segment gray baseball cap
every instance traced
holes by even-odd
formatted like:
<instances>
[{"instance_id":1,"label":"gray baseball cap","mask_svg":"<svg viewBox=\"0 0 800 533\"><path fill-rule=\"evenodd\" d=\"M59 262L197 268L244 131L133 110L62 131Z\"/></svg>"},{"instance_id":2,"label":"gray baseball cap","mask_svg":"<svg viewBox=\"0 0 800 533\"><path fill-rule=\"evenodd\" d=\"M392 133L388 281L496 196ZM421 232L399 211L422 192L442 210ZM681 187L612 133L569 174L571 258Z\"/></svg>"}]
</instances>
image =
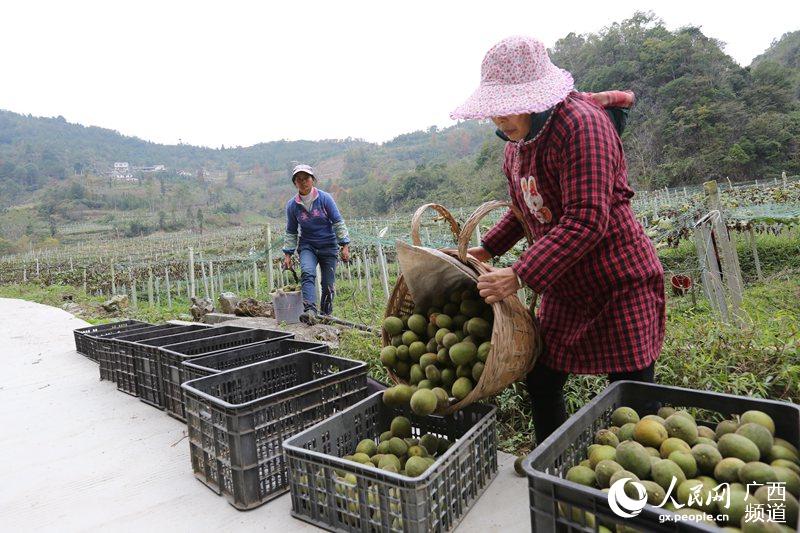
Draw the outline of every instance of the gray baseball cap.
<instances>
[{"instance_id":1,"label":"gray baseball cap","mask_svg":"<svg viewBox=\"0 0 800 533\"><path fill-rule=\"evenodd\" d=\"M292 173L292 181L295 182L295 177L299 172L304 172L310 175L315 179L316 179L315 173L313 169L310 165L304 164L298 164L293 168Z\"/></svg>"}]
</instances>

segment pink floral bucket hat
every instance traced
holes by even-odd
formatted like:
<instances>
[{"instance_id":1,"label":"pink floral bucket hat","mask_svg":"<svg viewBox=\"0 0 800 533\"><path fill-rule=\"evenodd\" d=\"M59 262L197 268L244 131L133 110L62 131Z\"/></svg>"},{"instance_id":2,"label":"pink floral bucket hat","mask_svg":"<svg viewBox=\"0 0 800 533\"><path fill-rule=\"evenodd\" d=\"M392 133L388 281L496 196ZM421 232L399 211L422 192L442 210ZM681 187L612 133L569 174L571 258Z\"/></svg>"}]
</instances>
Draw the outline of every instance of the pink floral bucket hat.
<instances>
[{"instance_id":1,"label":"pink floral bucket hat","mask_svg":"<svg viewBox=\"0 0 800 533\"><path fill-rule=\"evenodd\" d=\"M466 102L451 112L450 117L454 119L480 119L545 111L563 100L574 88L573 78L570 73L555 66L551 61L544 46L540 41L527 37L509 37L499 42L490 49L483 60L481 68L481 81L478 88Z\"/></svg>"}]
</instances>

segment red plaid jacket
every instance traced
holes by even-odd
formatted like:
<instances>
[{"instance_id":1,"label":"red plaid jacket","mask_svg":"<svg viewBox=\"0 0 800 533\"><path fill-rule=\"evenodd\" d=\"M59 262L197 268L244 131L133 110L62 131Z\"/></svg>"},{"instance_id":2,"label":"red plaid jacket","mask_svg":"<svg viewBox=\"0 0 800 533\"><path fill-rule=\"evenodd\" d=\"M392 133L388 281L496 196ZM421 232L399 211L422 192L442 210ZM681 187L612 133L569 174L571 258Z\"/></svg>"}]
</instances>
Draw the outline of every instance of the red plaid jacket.
<instances>
[{"instance_id":1,"label":"red plaid jacket","mask_svg":"<svg viewBox=\"0 0 800 533\"><path fill-rule=\"evenodd\" d=\"M556 107L538 138L525 142L507 142L503 169L509 181L509 191L513 202L522 212L535 241L512 267L519 277L542 297L538 316L547 351L539 362L556 370L593 374L633 371L647 367L658 358L663 343L665 323L665 305L663 270L653 246L635 217L629 202L634 193L628 185L625 159L620 139L602 108L588 95L573 93ZM483 238L482 244L493 256L502 255L524 236L521 225L510 211Z\"/></svg>"}]
</instances>

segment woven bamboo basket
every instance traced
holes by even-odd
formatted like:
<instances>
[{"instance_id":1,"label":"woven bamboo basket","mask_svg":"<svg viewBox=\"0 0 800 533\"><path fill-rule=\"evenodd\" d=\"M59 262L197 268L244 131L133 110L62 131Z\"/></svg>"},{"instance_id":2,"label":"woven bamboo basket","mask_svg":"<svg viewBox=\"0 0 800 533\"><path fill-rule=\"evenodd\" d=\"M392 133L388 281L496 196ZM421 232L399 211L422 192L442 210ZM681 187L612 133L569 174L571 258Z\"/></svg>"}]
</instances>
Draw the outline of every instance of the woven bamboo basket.
<instances>
[{"instance_id":1,"label":"woven bamboo basket","mask_svg":"<svg viewBox=\"0 0 800 533\"><path fill-rule=\"evenodd\" d=\"M516 381L522 380L533 368L542 348L542 343L537 324L533 318L534 298L529 309L525 307L515 294L491 305L495 318L491 338L492 347L487 358L482 375L470 394L460 401L449 406L442 414L453 413L481 399L494 396ZM519 210L508 202L492 201L481 205L468 219L462 228L447 209L437 204L425 204L418 209L412 218L411 236L414 245L420 246L419 227L422 215L429 208L440 213L450 224L458 249L446 249L440 250L470 267L472 281L477 284L478 276L489 271L484 263L467 254L467 249L471 236L481 219L494 209L508 207L522 223L528 242L532 244L532 238ZM415 305L403 274L399 274L387 305L385 317L413 313ZM408 383L388 369L387 370L394 383ZM382 330L382 346L391 345L391 338Z\"/></svg>"}]
</instances>

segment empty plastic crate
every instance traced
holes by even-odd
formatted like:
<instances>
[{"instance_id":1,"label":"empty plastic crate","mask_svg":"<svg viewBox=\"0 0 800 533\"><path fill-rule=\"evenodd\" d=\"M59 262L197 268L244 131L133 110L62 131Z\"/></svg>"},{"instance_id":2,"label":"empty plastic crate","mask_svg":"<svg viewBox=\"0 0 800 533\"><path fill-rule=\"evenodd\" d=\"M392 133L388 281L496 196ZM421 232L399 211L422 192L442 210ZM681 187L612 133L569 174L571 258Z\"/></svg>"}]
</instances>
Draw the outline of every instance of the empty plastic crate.
<instances>
[{"instance_id":1,"label":"empty plastic crate","mask_svg":"<svg viewBox=\"0 0 800 533\"><path fill-rule=\"evenodd\" d=\"M671 532L720 531L714 526L707 526L688 521L660 521L659 516L671 513L664 509L648 505L636 516L628 519L619 517L610 510L607 493L565 480L566 472L586 458L586 448L594 442L594 435L597 430L611 426L611 413L620 406L632 407L642 416L649 414L654 402L679 408L702 410L700 415L724 418L750 410L760 410L771 416L776 423L776 435L797 445L800 437L800 407L789 403L629 381L620 381L611 385L588 403L534 450L522 463L528 477L532 530L536 532L565 531L595 531L595 527L603 524L610 529L619 531L626 527L643 532ZM704 424L714 426L715 422L707 419ZM697 422L703 424L702 416Z\"/></svg>"},{"instance_id":2,"label":"empty plastic crate","mask_svg":"<svg viewBox=\"0 0 800 533\"><path fill-rule=\"evenodd\" d=\"M498 470L497 450L496 409L490 405L475 403L449 416L417 416L407 409L387 407L382 400L382 393L378 392L347 410L285 441L284 448L291 474L292 515L329 531L359 532L374 531L399 532L444 532L453 530L494 478ZM413 478L344 460L343 456L353 454L360 440L371 439L377 443L381 433L389 430L392 419L397 416L405 416L411 421L413 438L427 433L447 437L453 444L434 464L418 477ZM344 478L351 473L356 479L354 484Z\"/></svg>"},{"instance_id":3,"label":"empty plastic crate","mask_svg":"<svg viewBox=\"0 0 800 533\"><path fill-rule=\"evenodd\" d=\"M96 356L94 356L91 336L134 326L146 326L151 325L145 322L134 320L121 321L98 325L91 326L74 330L74 336L77 352L93 360L97 360Z\"/></svg>"},{"instance_id":4,"label":"empty plastic crate","mask_svg":"<svg viewBox=\"0 0 800 533\"><path fill-rule=\"evenodd\" d=\"M328 344L294 340L271 340L250 345L217 352L183 362L185 373L185 381L219 373L231 369L302 351L310 351L327 354L329 353Z\"/></svg>"},{"instance_id":5,"label":"empty plastic crate","mask_svg":"<svg viewBox=\"0 0 800 533\"><path fill-rule=\"evenodd\" d=\"M137 396L135 365L134 362L137 351L142 348L138 341L204 329L210 327L202 324L192 325L162 324L136 330L130 333L114 338L112 342L113 350L113 368L118 390Z\"/></svg>"},{"instance_id":6,"label":"empty plastic crate","mask_svg":"<svg viewBox=\"0 0 800 533\"><path fill-rule=\"evenodd\" d=\"M224 494L231 505L241 510L254 508L285 492L288 487L288 474L281 445L284 439L306 429L363 399L367 391L366 363L313 352L302 352L272 359L184 383L187 423L192 466L195 476L218 494Z\"/></svg>"},{"instance_id":7,"label":"empty plastic crate","mask_svg":"<svg viewBox=\"0 0 800 533\"><path fill-rule=\"evenodd\" d=\"M201 329L184 333L166 335L161 337L136 341L139 346L134 352L134 366L136 377L137 393L141 401L160 409L164 409L164 399L160 369L160 347L196 339L228 334L229 333L246 331L250 328L227 326L221 326Z\"/></svg>"},{"instance_id":8,"label":"empty plastic crate","mask_svg":"<svg viewBox=\"0 0 800 533\"><path fill-rule=\"evenodd\" d=\"M188 381L183 362L205 355L209 355L235 347L243 347L269 340L291 339L295 334L282 331L277 331L262 329L250 329L245 331L194 340L162 347L159 357L163 396L167 413L180 420L185 421L183 393L181 386L184 382Z\"/></svg>"}]
</instances>

